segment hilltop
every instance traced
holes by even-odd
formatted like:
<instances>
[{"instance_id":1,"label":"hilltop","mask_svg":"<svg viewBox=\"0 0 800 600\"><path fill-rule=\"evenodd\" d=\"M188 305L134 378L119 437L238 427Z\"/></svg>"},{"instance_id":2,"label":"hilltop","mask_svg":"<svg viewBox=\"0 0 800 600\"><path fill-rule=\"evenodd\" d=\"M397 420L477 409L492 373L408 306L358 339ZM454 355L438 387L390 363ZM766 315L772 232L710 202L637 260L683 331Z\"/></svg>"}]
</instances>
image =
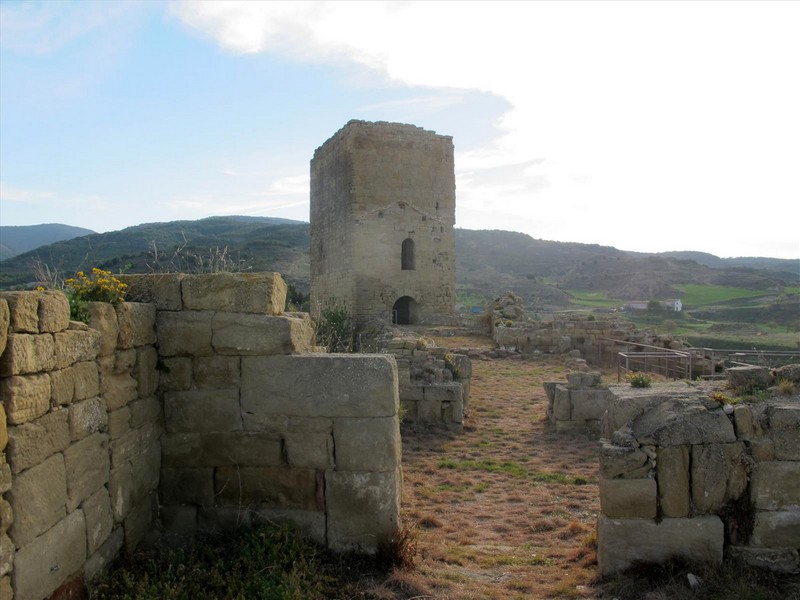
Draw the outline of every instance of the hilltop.
<instances>
[{"instance_id":1,"label":"hilltop","mask_svg":"<svg viewBox=\"0 0 800 600\"><path fill-rule=\"evenodd\" d=\"M475 304L509 290L521 295L529 307L537 309L567 306L572 298L569 289L600 293L617 300L680 297L680 285L709 284L763 291L765 295L777 295L787 287L800 285L800 261L769 258L724 259L700 252L676 252L653 254L624 251L608 246L540 240L517 232L456 229L457 282L461 303ZM309 285L309 223L264 217L232 217L144 224L108 233L94 233L46 245L0 262L0 288L29 287L36 279L35 267L37 263L58 269L63 276L70 276L77 270L97 266L117 272L145 272L164 270L194 272L224 261L229 269L276 270L301 291L307 292Z\"/></svg>"},{"instance_id":2,"label":"hilltop","mask_svg":"<svg viewBox=\"0 0 800 600\"><path fill-rule=\"evenodd\" d=\"M97 233L90 229L55 223L26 226L0 226L0 261L2 261L35 249L39 247L61 241Z\"/></svg>"}]
</instances>

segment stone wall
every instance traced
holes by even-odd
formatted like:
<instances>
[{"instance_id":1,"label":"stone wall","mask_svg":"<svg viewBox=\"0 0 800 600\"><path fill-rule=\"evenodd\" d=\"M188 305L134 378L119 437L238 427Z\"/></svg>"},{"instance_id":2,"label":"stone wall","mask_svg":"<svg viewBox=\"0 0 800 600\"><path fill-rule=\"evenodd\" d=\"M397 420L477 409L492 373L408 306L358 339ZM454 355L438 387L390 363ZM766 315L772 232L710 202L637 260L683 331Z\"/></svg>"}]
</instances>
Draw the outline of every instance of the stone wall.
<instances>
[{"instance_id":1,"label":"stone wall","mask_svg":"<svg viewBox=\"0 0 800 600\"><path fill-rule=\"evenodd\" d=\"M624 385L609 386L612 393L603 423L603 440L600 457L600 484L601 514L598 520L598 564L604 576L627 568L637 561L659 562L678 556L697 561L720 563L725 553L753 564L787 572L800 572L800 398L767 401L755 404L740 404L726 408L711 397L713 389L709 384L672 383L637 389Z\"/></svg>"},{"instance_id":2,"label":"stone wall","mask_svg":"<svg viewBox=\"0 0 800 600\"><path fill-rule=\"evenodd\" d=\"M152 298L157 307L158 352L165 371L161 379L166 427L160 492L162 523L168 532L187 534L199 529L225 529L261 520L295 522L312 538L335 550L373 551L397 532L402 478L396 362L388 355L311 354L314 333L307 313L283 314L287 287L278 274L212 275L139 276L125 278L133 290Z\"/></svg>"},{"instance_id":3,"label":"stone wall","mask_svg":"<svg viewBox=\"0 0 800 600\"><path fill-rule=\"evenodd\" d=\"M313 311L334 304L349 307L358 325L371 321L392 323L392 311L399 299L411 298L410 320L397 323L445 323L453 318L455 298L455 186L452 138L411 125L351 121L315 151L311 164L311 206L310 223L311 297ZM411 264L403 264L402 249L406 239L413 247Z\"/></svg>"},{"instance_id":4,"label":"stone wall","mask_svg":"<svg viewBox=\"0 0 800 600\"><path fill-rule=\"evenodd\" d=\"M395 337L388 345L387 351L395 357L398 370L400 402L404 412L404 419L416 422L438 422L446 424L455 429L462 429L464 420L469 410L470 385L472 372L471 361L467 355L454 353L446 348L438 348L427 344L424 338L404 337Z\"/></svg>"},{"instance_id":5,"label":"stone wall","mask_svg":"<svg viewBox=\"0 0 800 600\"><path fill-rule=\"evenodd\" d=\"M402 485L396 363L390 355L311 355L313 335L308 314L283 314L287 289L279 274L223 274L126 276L131 300L116 306L90 302L90 327L70 320L67 299L61 292L7 292L0 296L0 598L41 599L77 580L91 580L125 547L131 548L162 530L183 535L199 529L227 529L262 519L294 522L311 537L333 549L371 552L397 533Z\"/></svg>"},{"instance_id":6,"label":"stone wall","mask_svg":"<svg viewBox=\"0 0 800 600\"><path fill-rule=\"evenodd\" d=\"M575 371L568 374L566 384L559 382L545 382L544 386L548 399L547 417L558 432L573 431L584 432L594 437L599 436L601 420L607 409L610 394L609 390L601 386L601 374L594 372Z\"/></svg>"},{"instance_id":7,"label":"stone wall","mask_svg":"<svg viewBox=\"0 0 800 600\"><path fill-rule=\"evenodd\" d=\"M616 364L617 353L635 351L637 343L660 347L667 349L682 349L683 344L667 336L660 336L651 331L639 330L631 323L623 320L610 318L599 318L592 320L582 317L565 317L547 321L520 322L496 318L492 324L492 339L502 348L511 349L524 354L544 353L561 354L577 349L585 359L594 364Z\"/></svg>"},{"instance_id":8,"label":"stone wall","mask_svg":"<svg viewBox=\"0 0 800 600\"><path fill-rule=\"evenodd\" d=\"M125 303L115 307L101 303L90 303L91 327L69 320L69 304L61 292L11 292L0 294L0 414L0 447L6 449L0 463L4 498L0 503L1 521L0 598L42 599L75 576L92 578L125 546L133 547L151 530L157 514L155 493L160 469L161 409L156 394L155 308L148 304Z\"/></svg>"}]
</instances>

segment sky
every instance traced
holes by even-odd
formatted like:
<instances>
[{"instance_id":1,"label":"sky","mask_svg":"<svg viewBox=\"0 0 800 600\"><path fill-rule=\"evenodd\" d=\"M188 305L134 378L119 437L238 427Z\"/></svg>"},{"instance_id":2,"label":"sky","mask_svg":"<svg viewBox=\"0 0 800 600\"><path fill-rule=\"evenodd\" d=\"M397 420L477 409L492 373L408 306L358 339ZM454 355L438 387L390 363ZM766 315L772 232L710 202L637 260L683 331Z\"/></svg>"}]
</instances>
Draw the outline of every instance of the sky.
<instances>
[{"instance_id":1,"label":"sky","mask_svg":"<svg viewBox=\"0 0 800 600\"><path fill-rule=\"evenodd\" d=\"M58 222L107 232L138 224L236 214L309 220L309 163L315 149L351 119L410 123L454 138L458 228L518 230L539 239L597 244L644 252L695 250L722 256L800 257L800 2L216 2L21 2L0 0L0 225Z\"/></svg>"}]
</instances>

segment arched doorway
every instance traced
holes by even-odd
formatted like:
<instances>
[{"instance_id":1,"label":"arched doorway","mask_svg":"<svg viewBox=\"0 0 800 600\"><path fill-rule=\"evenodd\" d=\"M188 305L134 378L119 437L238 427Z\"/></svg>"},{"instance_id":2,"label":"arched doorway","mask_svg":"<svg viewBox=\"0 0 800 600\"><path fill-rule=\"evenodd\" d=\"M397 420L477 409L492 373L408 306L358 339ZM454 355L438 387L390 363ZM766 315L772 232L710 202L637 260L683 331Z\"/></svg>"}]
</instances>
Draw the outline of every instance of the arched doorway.
<instances>
[{"instance_id":1,"label":"arched doorway","mask_svg":"<svg viewBox=\"0 0 800 600\"><path fill-rule=\"evenodd\" d=\"M392 324L403 325L415 324L418 319L418 310L416 301L411 296L403 296L394 303L392 310Z\"/></svg>"}]
</instances>

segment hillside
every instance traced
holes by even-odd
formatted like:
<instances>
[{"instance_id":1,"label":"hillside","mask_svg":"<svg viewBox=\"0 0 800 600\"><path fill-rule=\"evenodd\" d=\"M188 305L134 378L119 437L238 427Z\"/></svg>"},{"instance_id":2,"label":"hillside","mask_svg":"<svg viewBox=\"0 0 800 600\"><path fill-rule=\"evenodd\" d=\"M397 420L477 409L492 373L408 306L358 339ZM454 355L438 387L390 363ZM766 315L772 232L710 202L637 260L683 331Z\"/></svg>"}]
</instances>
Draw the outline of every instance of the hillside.
<instances>
[{"instance_id":1,"label":"hillside","mask_svg":"<svg viewBox=\"0 0 800 600\"><path fill-rule=\"evenodd\" d=\"M65 240L96 233L89 229L61 224L52 223L27 226L0 226L0 261L5 260L39 247Z\"/></svg>"},{"instance_id":2,"label":"hillside","mask_svg":"<svg viewBox=\"0 0 800 600\"><path fill-rule=\"evenodd\" d=\"M461 296L490 298L509 290L521 294L531 309L565 306L570 303L569 289L603 292L607 297L622 300L681 296L677 286L691 284L712 284L760 290L769 295L800 283L800 261L784 261L777 259L757 259L765 268L759 269L737 266L709 266L728 264L703 255L705 264L683 257L686 253L677 256L628 252L605 246L540 240L515 232L456 229L457 283ZM117 272L144 272L164 270L195 272L224 257L229 267L277 271L301 290L308 291L309 270L309 227L307 223L259 217L212 217L201 220L143 224L118 231L89 235L44 246L0 263L0 286L5 288L31 285L35 280L35 263L39 262L58 269L63 276L70 276L77 270L97 266Z\"/></svg>"}]
</instances>

